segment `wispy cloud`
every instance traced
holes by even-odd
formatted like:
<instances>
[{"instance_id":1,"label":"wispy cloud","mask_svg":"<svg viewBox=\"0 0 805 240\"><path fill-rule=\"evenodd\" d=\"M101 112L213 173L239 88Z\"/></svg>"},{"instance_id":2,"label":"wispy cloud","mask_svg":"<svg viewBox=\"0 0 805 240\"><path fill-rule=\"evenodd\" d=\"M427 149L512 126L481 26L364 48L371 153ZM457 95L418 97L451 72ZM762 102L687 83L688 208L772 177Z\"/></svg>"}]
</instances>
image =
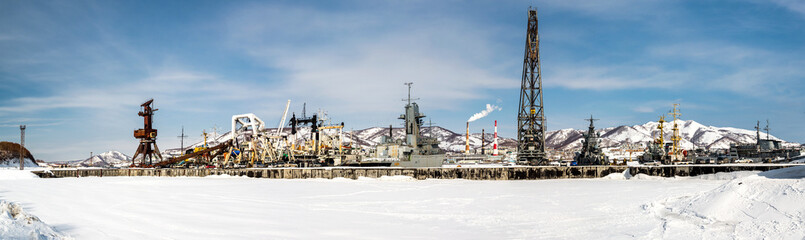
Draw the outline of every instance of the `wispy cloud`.
<instances>
[{"instance_id":1,"label":"wispy cloud","mask_svg":"<svg viewBox=\"0 0 805 240\"><path fill-rule=\"evenodd\" d=\"M657 46L650 49L650 53L660 59L679 62L680 67L686 68L695 85L688 85L698 90L705 89L720 91L726 91L785 102L796 101L803 99L800 93L791 89L792 86L799 86L802 76L805 76L805 69L800 68L805 62L798 55L785 52L774 52L753 46L722 42L698 42L696 43L687 43L665 46Z\"/></svg>"},{"instance_id":2,"label":"wispy cloud","mask_svg":"<svg viewBox=\"0 0 805 240\"><path fill-rule=\"evenodd\" d=\"M804 2L800 0L769 0L772 2L789 10L800 14L804 17L805 17L805 2Z\"/></svg>"},{"instance_id":3,"label":"wispy cloud","mask_svg":"<svg viewBox=\"0 0 805 240\"><path fill-rule=\"evenodd\" d=\"M550 73L546 73L544 78L552 79L544 82L547 87L563 87L571 89L600 90L598 91L629 89L641 89L652 88L667 89L681 86L689 81L689 73L668 70L661 67L648 66L644 67L638 66L619 65L585 66L565 66L553 68Z\"/></svg>"},{"instance_id":4,"label":"wispy cloud","mask_svg":"<svg viewBox=\"0 0 805 240\"><path fill-rule=\"evenodd\" d=\"M680 104L680 107L686 109L705 109L709 108L708 106L687 102L681 99L676 99L672 100L655 100L635 103L636 106L632 110L639 113L655 113L664 114L670 110L674 104Z\"/></svg>"},{"instance_id":5,"label":"wispy cloud","mask_svg":"<svg viewBox=\"0 0 805 240\"><path fill-rule=\"evenodd\" d=\"M539 5L541 9L559 9L569 11L576 13L581 13L598 18L607 19L627 19L632 20L643 19L648 16L662 14L663 10L667 11L676 4L674 2L653 0L622 0L600 1L570 0L562 1L542 1Z\"/></svg>"},{"instance_id":6,"label":"wispy cloud","mask_svg":"<svg viewBox=\"0 0 805 240\"><path fill-rule=\"evenodd\" d=\"M283 93L318 103L324 107L338 112L373 111L398 111L399 99L390 96L404 96L405 91L404 82L414 82L414 95L428 101L430 107L442 109L454 108L461 100L488 98L484 89L516 88L519 80L509 78L493 70L501 64L495 62L493 32L479 29L473 24L454 19L455 15L435 16L423 13L421 18L403 15L420 13L394 11L395 7L361 9L340 12L304 7L295 7L270 4L247 7L233 12L227 20L229 41L232 46L269 66L278 68L286 73L278 86L283 89ZM328 89L311 94L313 89Z\"/></svg>"}]
</instances>

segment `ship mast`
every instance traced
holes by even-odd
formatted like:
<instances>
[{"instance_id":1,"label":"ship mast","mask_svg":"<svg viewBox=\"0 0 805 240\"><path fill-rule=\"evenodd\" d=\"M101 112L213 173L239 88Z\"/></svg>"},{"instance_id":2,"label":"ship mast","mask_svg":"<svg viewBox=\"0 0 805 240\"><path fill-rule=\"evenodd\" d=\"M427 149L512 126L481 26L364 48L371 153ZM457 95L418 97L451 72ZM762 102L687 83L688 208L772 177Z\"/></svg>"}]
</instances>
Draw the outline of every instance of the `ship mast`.
<instances>
[{"instance_id":1,"label":"ship mast","mask_svg":"<svg viewBox=\"0 0 805 240\"><path fill-rule=\"evenodd\" d=\"M675 161L680 160L678 155L679 153L679 143L681 139L677 122L678 116L682 116L678 109L679 104L674 103L676 104L673 104L673 109L671 113L670 113L673 117L673 123L674 121L673 130L673 135L671 139L673 143L672 150L672 161Z\"/></svg>"}]
</instances>

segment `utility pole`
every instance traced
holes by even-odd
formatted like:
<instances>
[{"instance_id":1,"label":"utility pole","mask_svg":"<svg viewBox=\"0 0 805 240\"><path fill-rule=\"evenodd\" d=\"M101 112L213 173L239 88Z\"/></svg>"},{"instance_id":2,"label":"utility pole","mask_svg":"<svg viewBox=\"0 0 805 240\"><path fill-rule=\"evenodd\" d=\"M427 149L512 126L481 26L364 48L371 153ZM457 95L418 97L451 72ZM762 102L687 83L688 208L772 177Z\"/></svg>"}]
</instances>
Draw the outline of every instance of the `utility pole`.
<instances>
[{"instance_id":1,"label":"utility pole","mask_svg":"<svg viewBox=\"0 0 805 240\"><path fill-rule=\"evenodd\" d=\"M183 126L182 125L181 135L176 137L180 138L180 155L183 155L184 153L184 147L183 142L184 138L188 137L189 136L185 135Z\"/></svg>"},{"instance_id":2,"label":"utility pole","mask_svg":"<svg viewBox=\"0 0 805 240\"><path fill-rule=\"evenodd\" d=\"M25 133L26 125L20 125L21 134L20 147L20 161L19 159L20 166L20 170L24 170L24 159L25 155L24 146Z\"/></svg>"}]
</instances>

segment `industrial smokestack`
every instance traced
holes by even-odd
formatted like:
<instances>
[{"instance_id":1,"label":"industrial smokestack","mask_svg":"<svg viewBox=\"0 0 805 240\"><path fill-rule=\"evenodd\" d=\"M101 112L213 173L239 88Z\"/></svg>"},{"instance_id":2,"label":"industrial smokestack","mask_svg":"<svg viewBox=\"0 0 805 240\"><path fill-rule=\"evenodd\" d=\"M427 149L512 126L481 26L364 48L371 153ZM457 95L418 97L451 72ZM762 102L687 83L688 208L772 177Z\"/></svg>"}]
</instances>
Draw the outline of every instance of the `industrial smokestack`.
<instances>
[{"instance_id":1,"label":"industrial smokestack","mask_svg":"<svg viewBox=\"0 0 805 240\"><path fill-rule=\"evenodd\" d=\"M495 119L494 132L493 149L493 156L498 156L498 152L497 131L497 122Z\"/></svg>"},{"instance_id":2,"label":"industrial smokestack","mask_svg":"<svg viewBox=\"0 0 805 240\"><path fill-rule=\"evenodd\" d=\"M467 122L466 125L466 143L465 154L469 154L470 153L469 140L469 122Z\"/></svg>"},{"instance_id":3,"label":"industrial smokestack","mask_svg":"<svg viewBox=\"0 0 805 240\"><path fill-rule=\"evenodd\" d=\"M482 133L481 140L482 138L481 154L485 154L485 129L482 129Z\"/></svg>"}]
</instances>

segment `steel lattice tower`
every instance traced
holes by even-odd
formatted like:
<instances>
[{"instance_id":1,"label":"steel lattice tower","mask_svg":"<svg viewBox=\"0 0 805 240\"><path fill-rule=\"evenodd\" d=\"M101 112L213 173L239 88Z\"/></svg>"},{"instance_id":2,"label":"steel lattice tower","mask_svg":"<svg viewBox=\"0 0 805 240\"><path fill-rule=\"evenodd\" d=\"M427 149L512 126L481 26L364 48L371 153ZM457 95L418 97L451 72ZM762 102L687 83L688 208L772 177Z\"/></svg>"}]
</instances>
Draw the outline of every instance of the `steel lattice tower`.
<instances>
[{"instance_id":1,"label":"steel lattice tower","mask_svg":"<svg viewBox=\"0 0 805 240\"><path fill-rule=\"evenodd\" d=\"M540 68L538 27L537 10L529 8L528 13L528 25L526 35L525 51L519 109L518 114L518 162L536 165L544 165L548 164L545 152L545 122L543 105L541 73Z\"/></svg>"}]
</instances>

